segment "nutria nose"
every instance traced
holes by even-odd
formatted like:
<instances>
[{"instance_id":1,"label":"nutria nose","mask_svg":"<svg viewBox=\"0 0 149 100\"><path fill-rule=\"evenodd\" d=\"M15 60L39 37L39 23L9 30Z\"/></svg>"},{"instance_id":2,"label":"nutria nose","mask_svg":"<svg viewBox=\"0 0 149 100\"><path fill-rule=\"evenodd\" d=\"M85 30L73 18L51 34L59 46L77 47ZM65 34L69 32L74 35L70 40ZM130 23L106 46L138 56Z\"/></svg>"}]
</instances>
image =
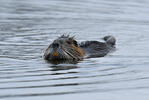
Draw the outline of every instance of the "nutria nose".
<instances>
[{"instance_id":1,"label":"nutria nose","mask_svg":"<svg viewBox=\"0 0 149 100\"><path fill-rule=\"evenodd\" d=\"M52 46L54 48L58 48L59 46L59 44L57 43L53 43Z\"/></svg>"}]
</instances>

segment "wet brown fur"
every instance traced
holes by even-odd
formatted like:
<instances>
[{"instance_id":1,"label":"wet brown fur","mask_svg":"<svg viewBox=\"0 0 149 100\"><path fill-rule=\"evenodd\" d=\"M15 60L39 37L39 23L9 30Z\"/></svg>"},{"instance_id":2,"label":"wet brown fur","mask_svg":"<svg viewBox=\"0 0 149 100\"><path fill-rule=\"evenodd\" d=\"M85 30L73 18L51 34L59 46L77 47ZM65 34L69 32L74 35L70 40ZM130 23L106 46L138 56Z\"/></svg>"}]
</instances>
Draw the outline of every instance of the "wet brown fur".
<instances>
[{"instance_id":1,"label":"wet brown fur","mask_svg":"<svg viewBox=\"0 0 149 100\"><path fill-rule=\"evenodd\" d=\"M106 42L92 41L86 41L78 45L77 41L73 38L75 37L71 37L63 35L62 36L55 40L50 45L47 49L44 55L45 60L51 60L49 61L56 60L81 60L85 57L83 56L88 56L89 58L92 57L102 57L106 55L108 53L115 48L115 43L116 41L114 37L112 36L106 36L102 39ZM59 46L55 49L53 48L56 48L51 45L56 44Z\"/></svg>"}]
</instances>

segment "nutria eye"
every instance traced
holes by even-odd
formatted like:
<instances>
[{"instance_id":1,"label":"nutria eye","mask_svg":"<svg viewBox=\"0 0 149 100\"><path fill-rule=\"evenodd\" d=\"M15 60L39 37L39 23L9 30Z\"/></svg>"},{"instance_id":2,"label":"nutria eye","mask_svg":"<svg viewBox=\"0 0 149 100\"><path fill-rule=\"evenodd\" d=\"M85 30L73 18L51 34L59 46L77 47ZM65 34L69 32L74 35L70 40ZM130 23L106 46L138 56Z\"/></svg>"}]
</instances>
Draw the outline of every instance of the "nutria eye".
<instances>
[{"instance_id":1,"label":"nutria eye","mask_svg":"<svg viewBox=\"0 0 149 100\"><path fill-rule=\"evenodd\" d=\"M71 42L69 41L66 42L69 44L71 44Z\"/></svg>"},{"instance_id":2,"label":"nutria eye","mask_svg":"<svg viewBox=\"0 0 149 100\"><path fill-rule=\"evenodd\" d=\"M73 43L77 48L78 45L77 41L75 41L74 39Z\"/></svg>"}]
</instances>

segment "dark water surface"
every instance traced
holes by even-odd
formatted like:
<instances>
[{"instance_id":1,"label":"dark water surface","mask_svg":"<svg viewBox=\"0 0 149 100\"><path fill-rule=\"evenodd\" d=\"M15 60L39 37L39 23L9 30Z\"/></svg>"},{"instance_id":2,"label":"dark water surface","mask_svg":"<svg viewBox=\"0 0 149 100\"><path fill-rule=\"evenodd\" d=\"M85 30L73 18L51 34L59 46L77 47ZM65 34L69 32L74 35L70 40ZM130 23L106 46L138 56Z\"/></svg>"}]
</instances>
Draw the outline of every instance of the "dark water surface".
<instances>
[{"instance_id":1,"label":"dark water surface","mask_svg":"<svg viewBox=\"0 0 149 100\"><path fill-rule=\"evenodd\" d=\"M63 98L66 100L80 100L84 99L89 100L149 100L149 0L0 0L0 100L35 100L39 99L44 100L59 100ZM65 64L53 65L48 63L43 60L42 56L45 49L52 41L63 33L74 35L78 41L93 40L100 40L101 37L111 34L117 38L117 51L108 55L108 56L101 58L95 58L87 59L76 64Z\"/></svg>"}]
</instances>

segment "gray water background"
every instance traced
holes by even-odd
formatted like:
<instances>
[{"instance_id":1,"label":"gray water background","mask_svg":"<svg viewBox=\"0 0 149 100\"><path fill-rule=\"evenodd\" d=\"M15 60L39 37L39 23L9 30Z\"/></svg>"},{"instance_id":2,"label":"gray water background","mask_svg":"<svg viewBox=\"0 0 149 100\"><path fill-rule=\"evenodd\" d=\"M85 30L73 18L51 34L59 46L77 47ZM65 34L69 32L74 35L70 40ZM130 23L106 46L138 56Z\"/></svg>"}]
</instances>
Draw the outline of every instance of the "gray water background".
<instances>
[{"instance_id":1,"label":"gray water background","mask_svg":"<svg viewBox=\"0 0 149 100\"><path fill-rule=\"evenodd\" d=\"M149 0L0 0L0 100L58 100L62 99L67 100L144 100L149 100ZM117 41L116 47L117 47L116 52L110 54L105 57L86 59L76 64L65 64L53 65L44 61L42 57L43 53L46 48L54 39L63 34L63 32L74 36L79 42L89 40L100 40L103 36L111 34L116 37Z\"/></svg>"}]
</instances>

